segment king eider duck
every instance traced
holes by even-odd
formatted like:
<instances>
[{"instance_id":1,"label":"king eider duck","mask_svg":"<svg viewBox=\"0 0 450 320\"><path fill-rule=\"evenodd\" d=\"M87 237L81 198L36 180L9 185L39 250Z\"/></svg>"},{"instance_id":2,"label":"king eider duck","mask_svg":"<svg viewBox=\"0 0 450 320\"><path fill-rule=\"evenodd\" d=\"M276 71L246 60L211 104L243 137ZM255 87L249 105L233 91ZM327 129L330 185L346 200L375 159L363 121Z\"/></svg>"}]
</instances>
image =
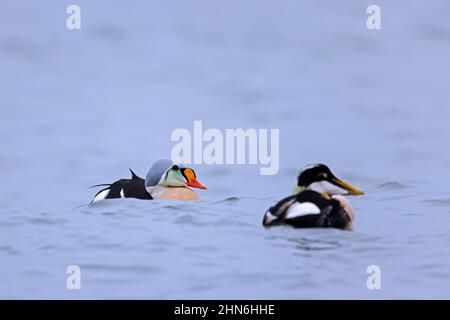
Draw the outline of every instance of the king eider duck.
<instances>
[{"instance_id":1,"label":"king eider duck","mask_svg":"<svg viewBox=\"0 0 450 320\"><path fill-rule=\"evenodd\" d=\"M208 189L196 179L196 175L193 169L180 166L167 159L161 159L152 164L148 172L145 179L139 177L130 169L132 175L131 179L121 179L111 184L103 184L92 186L97 187L102 186L107 187L97 192L91 204L105 199L122 198L132 198L152 200L194 200L198 199L197 193L189 187L204 189Z\"/></svg>"},{"instance_id":2,"label":"king eider duck","mask_svg":"<svg viewBox=\"0 0 450 320\"><path fill-rule=\"evenodd\" d=\"M268 227L279 225L290 225L296 228L330 228L350 229L355 217L354 212L349 202L343 195L362 195L365 193L337 178L325 164L316 164L305 167L299 174L297 180L297 185L294 190L294 194L281 200L274 206L268 209L264 215L263 226Z\"/></svg>"}]
</instances>

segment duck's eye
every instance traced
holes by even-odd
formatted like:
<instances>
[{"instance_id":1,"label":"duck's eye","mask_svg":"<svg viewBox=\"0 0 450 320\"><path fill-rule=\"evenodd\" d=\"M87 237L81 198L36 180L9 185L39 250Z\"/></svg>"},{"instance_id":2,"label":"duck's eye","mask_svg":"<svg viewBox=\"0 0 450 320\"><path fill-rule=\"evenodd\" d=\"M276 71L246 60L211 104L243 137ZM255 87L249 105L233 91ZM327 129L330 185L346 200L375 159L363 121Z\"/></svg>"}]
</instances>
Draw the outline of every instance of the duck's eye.
<instances>
[{"instance_id":1,"label":"duck's eye","mask_svg":"<svg viewBox=\"0 0 450 320\"><path fill-rule=\"evenodd\" d=\"M327 179L328 178L328 174L324 173L323 173L319 176L321 176L321 178Z\"/></svg>"},{"instance_id":2,"label":"duck's eye","mask_svg":"<svg viewBox=\"0 0 450 320\"><path fill-rule=\"evenodd\" d=\"M177 171L179 170L179 166L177 165L173 165L172 168L172 170Z\"/></svg>"}]
</instances>

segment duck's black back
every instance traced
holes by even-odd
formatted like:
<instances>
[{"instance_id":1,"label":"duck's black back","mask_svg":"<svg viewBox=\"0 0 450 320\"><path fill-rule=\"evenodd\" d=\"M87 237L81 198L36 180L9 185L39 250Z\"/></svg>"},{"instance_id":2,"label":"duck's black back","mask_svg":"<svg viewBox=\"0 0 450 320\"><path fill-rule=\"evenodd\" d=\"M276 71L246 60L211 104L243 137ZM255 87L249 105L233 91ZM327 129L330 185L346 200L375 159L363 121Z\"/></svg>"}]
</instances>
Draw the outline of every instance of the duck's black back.
<instances>
[{"instance_id":1,"label":"duck's black back","mask_svg":"<svg viewBox=\"0 0 450 320\"><path fill-rule=\"evenodd\" d=\"M118 180L111 184L106 188L99 191L94 198L102 192L109 191L105 198L106 199L112 199L125 197L126 198L133 198L150 200L153 199L147 191L145 187L145 180L138 176L130 169L132 175L132 179L122 179Z\"/></svg>"}]
</instances>

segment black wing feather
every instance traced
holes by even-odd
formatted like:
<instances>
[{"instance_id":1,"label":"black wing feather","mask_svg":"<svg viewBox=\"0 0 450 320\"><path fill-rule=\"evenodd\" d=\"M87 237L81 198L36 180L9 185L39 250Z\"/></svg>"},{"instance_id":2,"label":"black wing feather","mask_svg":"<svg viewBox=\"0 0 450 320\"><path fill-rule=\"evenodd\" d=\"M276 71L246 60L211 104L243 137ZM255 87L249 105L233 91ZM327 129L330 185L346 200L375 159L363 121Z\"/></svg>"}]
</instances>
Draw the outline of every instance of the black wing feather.
<instances>
[{"instance_id":1,"label":"black wing feather","mask_svg":"<svg viewBox=\"0 0 450 320\"><path fill-rule=\"evenodd\" d=\"M91 187L107 187L97 192L94 198L98 196L103 191L109 190L109 192L105 199L113 199L122 197L121 192L125 198L130 198L145 199L149 200L153 199L147 191L145 187L145 180L137 176L130 168L131 175L132 175L131 179L122 179L118 180L111 184L98 184ZM94 202L92 200L91 204Z\"/></svg>"}]
</instances>

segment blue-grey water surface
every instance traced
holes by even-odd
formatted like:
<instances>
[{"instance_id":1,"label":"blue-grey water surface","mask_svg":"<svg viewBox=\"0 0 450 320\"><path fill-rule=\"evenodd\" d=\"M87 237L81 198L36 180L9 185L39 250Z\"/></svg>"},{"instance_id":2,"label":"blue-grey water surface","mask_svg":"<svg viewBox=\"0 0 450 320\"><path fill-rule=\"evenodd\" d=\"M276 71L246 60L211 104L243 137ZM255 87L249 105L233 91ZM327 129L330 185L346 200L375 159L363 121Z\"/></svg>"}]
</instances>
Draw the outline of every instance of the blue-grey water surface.
<instances>
[{"instance_id":1,"label":"blue-grey water surface","mask_svg":"<svg viewBox=\"0 0 450 320\"><path fill-rule=\"evenodd\" d=\"M0 298L118 298L205 299L222 298L269 299L358 298L450 298L450 142L450 26L448 1L376 1L382 12L382 30L369 31L366 27L366 8L375 1L196 1L18 1L1 4L0 20ZM273 176L261 176L257 165L194 165L199 179L210 188L199 192L202 200L188 203L129 200L110 200L91 207L77 207L89 202L96 191L86 187L129 176L129 166L143 176L153 160L170 156L172 131L177 128L193 129L193 120L202 120L205 128L280 128L280 172ZM338 176L367 192L365 196L351 199L357 215L353 231L327 230L297 230L285 227L264 229L260 223L265 210L292 191L298 170L308 163L326 162ZM81 7L82 30L66 30L66 7L74 2ZM66 289L66 267L75 264L81 267L81 290ZM369 290L366 285L368 265L381 267L381 290Z\"/></svg>"}]
</instances>

